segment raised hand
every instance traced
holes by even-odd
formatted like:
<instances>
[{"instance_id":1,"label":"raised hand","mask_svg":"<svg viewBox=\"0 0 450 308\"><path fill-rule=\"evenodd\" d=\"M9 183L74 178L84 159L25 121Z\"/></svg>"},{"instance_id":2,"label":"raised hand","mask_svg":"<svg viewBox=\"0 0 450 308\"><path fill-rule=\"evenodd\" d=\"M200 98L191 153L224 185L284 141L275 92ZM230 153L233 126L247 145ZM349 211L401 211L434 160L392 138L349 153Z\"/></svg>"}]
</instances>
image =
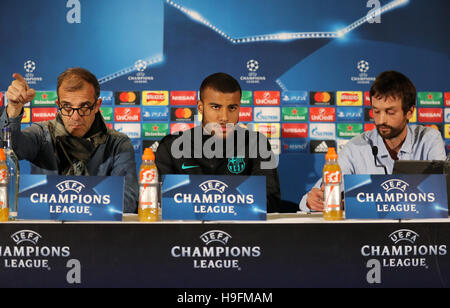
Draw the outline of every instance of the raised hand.
<instances>
[{"instance_id":1,"label":"raised hand","mask_svg":"<svg viewBox=\"0 0 450 308\"><path fill-rule=\"evenodd\" d=\"M8 118L14 118L20 115L24 105L29 102L35 97L36 93L34 89L30 88L24 78L18 73L14 73L13 76L14 79L8 89L6 93L7 98L9 103L7 107Z\"/></svg>"}]
</instances>

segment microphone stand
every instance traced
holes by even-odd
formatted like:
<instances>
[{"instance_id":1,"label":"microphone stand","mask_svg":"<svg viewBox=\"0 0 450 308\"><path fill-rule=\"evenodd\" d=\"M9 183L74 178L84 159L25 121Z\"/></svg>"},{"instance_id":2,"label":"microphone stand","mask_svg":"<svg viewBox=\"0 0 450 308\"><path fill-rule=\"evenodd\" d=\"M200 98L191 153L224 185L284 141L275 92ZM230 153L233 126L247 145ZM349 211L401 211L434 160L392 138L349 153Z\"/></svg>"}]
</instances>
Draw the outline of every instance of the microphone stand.
<instances>
[{"instance_id":1,"label":"microphone stand","mask_svg":"<svg viewBox=\"0 0 450 308\"><path fill-rule=\"evenodd\" d=\"M382 165L378 165L377 163L378 147L376 146L372 146L372 153L374 157L374 160L375 166L379 168L383 168L385 172L385 176L386 175L388 174L386 166Z\"/></svg>"}]
</instances>

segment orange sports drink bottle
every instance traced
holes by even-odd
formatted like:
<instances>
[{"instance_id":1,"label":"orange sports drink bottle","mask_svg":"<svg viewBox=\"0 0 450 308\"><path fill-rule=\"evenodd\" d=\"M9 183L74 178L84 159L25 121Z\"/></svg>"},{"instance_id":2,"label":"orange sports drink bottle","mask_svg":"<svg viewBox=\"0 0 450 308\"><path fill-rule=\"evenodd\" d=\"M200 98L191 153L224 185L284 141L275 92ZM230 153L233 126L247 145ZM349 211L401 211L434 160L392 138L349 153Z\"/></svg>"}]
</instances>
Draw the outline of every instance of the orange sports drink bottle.
<instances>
[{"instance_id":1,"label":"orange sports drink bottle","mask_svg":"<svg viewBox=\"0 0 450 308\"><path fill-rule=\"evenodd\" d=\"M139 221L144 222L153 222L158 220L158 203L159 181L157 169L155 162L155 156L151 148L146 148L142 157L142 164L140 168L139 177L140 192L139 197L138 217Z\"/></svg>"},{"instance_id":2,"label":"orange sports drink bottle","mask_svg":"<svg viewBox=\"0 0 450 308\"><path fill-rule=\"evenodd\" d=\"M342 173L341 169L337 161L338 157L336 153L335 148L330 147L326 156L326 162L323 171L324 197L324 203L323 216L325 220L342 220L344 211L343 210L341 193Z\"/></svg>"},{"instance_id":3,"label":"orange sports drink bottle","mask_svg":"<svg viewBox=\"0 0 450 308\"><path fill-rule=\"evenodd\" d=\"M8 194L9 174L8 167L6 163L6 156L3 148L0 148L0 221L4 222L9 220L9 205Z\"/></svg>"}]
</instances>

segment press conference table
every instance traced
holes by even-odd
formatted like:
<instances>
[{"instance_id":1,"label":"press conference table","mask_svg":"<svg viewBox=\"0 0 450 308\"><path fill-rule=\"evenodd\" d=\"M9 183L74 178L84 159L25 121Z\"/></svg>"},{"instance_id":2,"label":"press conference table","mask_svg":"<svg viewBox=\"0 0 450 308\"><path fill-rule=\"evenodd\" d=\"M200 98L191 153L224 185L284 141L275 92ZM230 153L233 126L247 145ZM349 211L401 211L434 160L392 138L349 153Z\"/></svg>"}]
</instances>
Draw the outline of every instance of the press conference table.
<instances>
[{"instance_id":1,"label":"press conference table","mask_svg":"<svg viewBox=\"0 0 450 308\"><path fill-rule=\"evenodd\" d=\"M19 221L0 224L0 287L143 287L212 288L347 287L450 287L450 258L448 254L450 243L450 219L412 220L351 220L332 222L324 221L321 214L298 214L269 214L267 221L162 221L154 223L139 223L136 215L124 215L122 222L83 222Z\"/></svg>"}]
</instances>

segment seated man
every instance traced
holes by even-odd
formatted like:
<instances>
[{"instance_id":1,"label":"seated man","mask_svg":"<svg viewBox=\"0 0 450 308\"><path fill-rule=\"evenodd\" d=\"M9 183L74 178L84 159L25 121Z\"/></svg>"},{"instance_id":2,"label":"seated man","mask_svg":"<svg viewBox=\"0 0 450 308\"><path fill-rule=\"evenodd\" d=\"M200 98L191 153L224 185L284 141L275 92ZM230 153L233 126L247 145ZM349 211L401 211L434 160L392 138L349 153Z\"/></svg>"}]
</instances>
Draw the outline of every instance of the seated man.
<instances>
[{"instance_id":1,"label":"seated man","mask_svg":"<svg viewBox=\"0 0 450 308\"><path fill-rule=\"evenodd\" d=\"M388 71L380 74L374 82L370 90L370 95L374 120L376 125L376 130L368 131L354 138L345 145L339 154L338 162L344 174L392 174L395 160L442 160L446 159L444 143L441 134L433 128L427 128L419 125L409 126L408 122L413 117L416 101L416 89L410 80L402 74L394 71ZM320 179L311 191L303 197L300 203L300 209L304 211L323 211L323 186Z\"/></svg>"},{"instance_id":2,"label":"seated man","mask_svg":"<svg viewBox=\"0 0 450 308\"><path fill-rule=\"evenodd\" d=\"M200 86L200 99L197 103L199 113L202 117L202 125L179 134L168 135L160 141L156 154L156 163L160 175L167 174L196 174L219 175L261 175L266 176L267 195L267 212L277 212L280 201L280 190L277 167L277 162L267 139L260 133L252 132L237 125L239 118L239 111L242 91L237 81L232 77L223 73L217 73L206 78Z\"/></svg>"},{"instance_id":3,"label":"seated man","mask_svg":"<svg viewBox=\"0 0 450 308\"><path fill-rule=\"evenodd\" d=\"M132 144L127 136L113 130L108 129L99 111L102 102L100 98L100 86L95 76L87 70L80 68L71 68L62 73L58 78L57 85L57 104L59 111L55 119L50 121L35 123L30 127L21 130L21 122L24 111L23 106L35 97L35 90L29 88L23 77L19 74L13 74L14 79L6 93L9 103L5 111L0 118L0 129L8 125L11 129L13 149L20 160L25 159L31 162L31 173L37 174L86 176L125 176L124 212L137 212L138 188L136 166Z\"/></svg>"}]
</instances>

